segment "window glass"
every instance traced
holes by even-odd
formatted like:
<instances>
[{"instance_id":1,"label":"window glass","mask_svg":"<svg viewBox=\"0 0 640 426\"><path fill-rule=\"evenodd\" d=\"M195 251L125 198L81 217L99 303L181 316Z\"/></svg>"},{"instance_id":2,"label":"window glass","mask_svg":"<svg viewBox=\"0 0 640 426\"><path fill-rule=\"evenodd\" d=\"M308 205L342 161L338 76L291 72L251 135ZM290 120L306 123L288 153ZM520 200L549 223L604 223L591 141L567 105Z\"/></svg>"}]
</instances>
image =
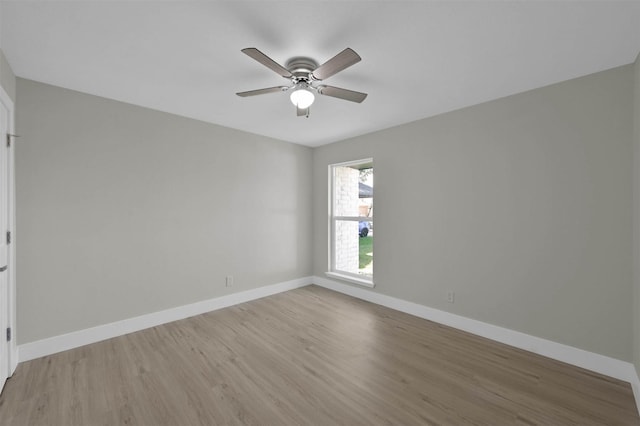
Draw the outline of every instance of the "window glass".
<instances>
[{"instance_id":1,"label":"window glass","mask_svg":"<svg viewBox=\"0 0 640 426\"><path fill-rule=\"evenodd\" d=\"M331 204L331 271L338 273L371 280L373 276L373 169L372 159L334 165L330 167L332 195Z\"/></svg>"}]
</instances>

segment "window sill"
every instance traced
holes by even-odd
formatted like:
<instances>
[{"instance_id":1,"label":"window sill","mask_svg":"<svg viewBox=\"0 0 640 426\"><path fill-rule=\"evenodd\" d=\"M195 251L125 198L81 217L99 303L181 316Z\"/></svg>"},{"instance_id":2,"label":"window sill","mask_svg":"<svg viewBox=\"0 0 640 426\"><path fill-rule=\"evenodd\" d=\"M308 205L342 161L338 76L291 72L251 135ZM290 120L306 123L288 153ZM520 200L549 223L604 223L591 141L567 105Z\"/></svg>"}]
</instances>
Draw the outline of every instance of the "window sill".
<instances>
[{"instance_id":1,"label":"window sill","mask_svg":"<svg viewBox=\"0 0 640 426\"><path fill-rule=\"evenodd\" d=\"M371 279L367 279L355 277L348 275L343 274L334 272L324 272L327 277L345 281L363 286L371 288L375 288L375 285Z\"/></svg>"}]
</instances>

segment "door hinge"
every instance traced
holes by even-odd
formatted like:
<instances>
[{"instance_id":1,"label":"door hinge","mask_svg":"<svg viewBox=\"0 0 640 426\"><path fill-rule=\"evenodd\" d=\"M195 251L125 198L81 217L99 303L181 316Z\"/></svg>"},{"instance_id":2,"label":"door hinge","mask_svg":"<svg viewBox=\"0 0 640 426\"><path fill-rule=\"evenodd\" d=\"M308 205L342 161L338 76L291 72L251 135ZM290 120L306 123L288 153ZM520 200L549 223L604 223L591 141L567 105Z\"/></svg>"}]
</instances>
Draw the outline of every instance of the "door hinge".
<instances>
[{"instance_id":1,"label":"door hinge","mask_svg":"<svg viewBox=\"0 0 640 426\"><path fill-rule=\"evenodd\" d=\"M8 342L11 341L12 335L11 329L9 326L6 330L6 339Z\"/></svg>"},{"instance_id":2,"label":"door hinge","mask_svg":"<svg viewBox=\"0 0 640 426\"><path fill-rule=\"evenodd\" d=\"M8 231L6 233L6 243L7 245L11 244L11 233L12 232Z\"/></svg>"},{"instance_id":3,"label":"door hinge","mask_svg":"<svg viewBox=\"0 0 640 426\"><path fill-rule=\"evenodd\" d=\"M20 137L19 135L7 133L6 136L6 146L9 147L11 146L11 138L16 138Z\"/></svg>"}]
</instances>

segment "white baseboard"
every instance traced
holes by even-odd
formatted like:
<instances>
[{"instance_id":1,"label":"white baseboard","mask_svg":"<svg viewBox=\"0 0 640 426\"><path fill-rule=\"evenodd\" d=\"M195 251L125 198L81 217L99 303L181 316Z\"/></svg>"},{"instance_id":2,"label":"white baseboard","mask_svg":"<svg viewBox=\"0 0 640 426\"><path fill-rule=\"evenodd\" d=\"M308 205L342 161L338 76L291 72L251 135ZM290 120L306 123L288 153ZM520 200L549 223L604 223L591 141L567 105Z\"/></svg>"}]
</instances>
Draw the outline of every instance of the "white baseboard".
<instances>
[{"instance_id":1,"label":"white baseboard","mask_svg":"<svg viewBox=\"0 0 640 426\"><path fill-rule=\"evenodd\" d=\"M525 350L631 383L632 387L635 383L638 387L633 389L637 404L640 410L640 383L633 364L613 358L591 352L494 325L421 305L385 295L366 289L338 282L321 277L313 276L313 283L317 285L367 301L458 329L521 349Z\"/></svg>"},{"instance_id":2,"label":"white baseboard","mask_svg":"<svg viewBox=\"0 0 640 426\"><path fill-rule=\"evenodd\" d=\"M19 345L18 350L19 363L108 339L178 320L272 295L308 285L312 283L312 277L304 277L298 279L257 288L227 295L136 317L65 334L37 341Z\"/></svg>"},{"instance_id":3,"label":"white baseboard","mask_svg":"<svg viewBox=\"0 0 640 426\"><path fill-rule=\"evenodd\" d=\"M631 383L637 407L640 411L640 380L632 363L623 361L501 327L378 293L320 277L312 276L257 288L145 315L24 344L18 346L19 362L23 362L152 327L242 303L313 284L396 310L452 327L483 337L612 377Z\"/></svg>"}]
</instances>

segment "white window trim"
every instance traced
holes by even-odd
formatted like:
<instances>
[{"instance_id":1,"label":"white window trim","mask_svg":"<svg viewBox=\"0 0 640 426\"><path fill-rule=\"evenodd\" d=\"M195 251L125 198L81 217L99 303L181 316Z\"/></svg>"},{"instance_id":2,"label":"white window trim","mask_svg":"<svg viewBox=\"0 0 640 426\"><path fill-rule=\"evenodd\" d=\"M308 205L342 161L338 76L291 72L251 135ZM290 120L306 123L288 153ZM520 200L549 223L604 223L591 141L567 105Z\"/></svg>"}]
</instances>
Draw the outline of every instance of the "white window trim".
<instances>
[{"instance_id":1,"label":"white window trim","mask_svg":"<svg viewBox=\"0 0 640 426\"><path fill-rule=\"evenodd\" d=\"M373 163L373 158L364 158L366 159L355 160L346 162L330 164L328 167L328 223L328 259L329 271L325 272L326 276L332 278L352 283L371 288L376 286L372 277L354 274L344 271L335 270L335 260L334 225L337 220L353 221L360 221L364 219L373 222L373 216L369 217L353 216L339 216L333 217L334 205L334 184L333 167L360 165L368 163Z\"/></svg>"}]
</instances>

